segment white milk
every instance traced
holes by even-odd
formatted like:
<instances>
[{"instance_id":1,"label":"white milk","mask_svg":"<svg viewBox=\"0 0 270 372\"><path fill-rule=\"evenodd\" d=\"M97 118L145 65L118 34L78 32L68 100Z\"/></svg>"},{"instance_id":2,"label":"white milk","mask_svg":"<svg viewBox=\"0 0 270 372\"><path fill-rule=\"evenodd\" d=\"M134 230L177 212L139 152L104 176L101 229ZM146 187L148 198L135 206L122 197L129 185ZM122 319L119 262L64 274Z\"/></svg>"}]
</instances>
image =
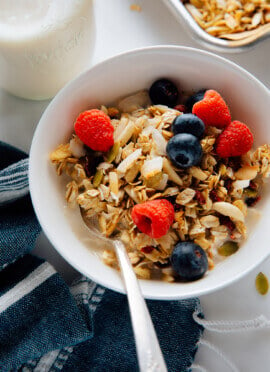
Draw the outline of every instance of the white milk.
<instances>
[{"instance_id":1,"label":"white milk","mask_svg":"<svg viewBox=\"0 0 270 372\"><path fill-rule=\"evenodd\" d=\"M84 70L89 67L94 46L95 34L92 0L0 0L0 86L15 95L25 98L38 100L51 98L70 80Z\"/></svg>"}]
</instances>

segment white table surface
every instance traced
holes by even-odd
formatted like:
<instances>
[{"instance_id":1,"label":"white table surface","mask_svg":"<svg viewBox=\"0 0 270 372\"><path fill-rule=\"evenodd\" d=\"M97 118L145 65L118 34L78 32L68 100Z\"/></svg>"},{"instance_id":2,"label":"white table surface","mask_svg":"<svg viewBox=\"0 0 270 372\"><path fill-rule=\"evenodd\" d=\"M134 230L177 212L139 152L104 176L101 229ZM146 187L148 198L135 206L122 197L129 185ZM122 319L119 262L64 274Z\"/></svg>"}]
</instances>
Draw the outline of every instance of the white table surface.
<instances>
[{"instance_id":1,"label":"white table surface","mask_svg":"<svg viewBox=\"0 0 270 372\"><path fill-rule=\"evenodd\" d=\"M129 49L151 45L164 44L172 44L190 46L201 48L200 44L190 38L183 26L179 24L161 0L94 0L96 24L96 49L92 60L89 65L96 63L108 57ZM262 314L270 319L270 293L263 297L256 292L254 281L258 272L262 271L270 277L270 258L244 278L228 287L212 294L201 297L201 301L206 319L210 320L225 319L230 320L251 319ZM270 362L269 343L270 329L231 334L204 333L204 338L220 348L233 362L241 372L265 372L270 371ZM35 128L43 111L48 106L48 101L38 102L23 100L12 96L0 90L0 139L16 146L28 152ZM239 54L221 54L245 68L261 80L266 86L270 87L269 59L270 55L270 38L246 52ZM42 233L37 242L34 252L50 261L64 277L68 283L78 274L59 256ZM231 370L216 353L201 345L196 356L196 363L205 367L208 372L226 372ZM131 11L129 6L134 3L141 5L141 12Z\"/></svg>"}]
</instances>

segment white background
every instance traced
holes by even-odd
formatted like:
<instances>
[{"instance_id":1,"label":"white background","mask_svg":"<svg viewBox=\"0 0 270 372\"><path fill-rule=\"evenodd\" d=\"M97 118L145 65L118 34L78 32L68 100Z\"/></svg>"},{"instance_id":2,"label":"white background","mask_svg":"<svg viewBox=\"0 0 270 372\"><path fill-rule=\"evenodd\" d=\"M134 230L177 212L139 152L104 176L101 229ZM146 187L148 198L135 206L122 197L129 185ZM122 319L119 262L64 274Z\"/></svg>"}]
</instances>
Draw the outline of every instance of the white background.
<instances>
[{"instance_id":1,"label":"white background","mask_svg":"<svg viewBox=\"0 0 270 372\"><path fill-rule=\"evenodd\" d=\"M190 46L202 48L200 44L190 38L184 25L180 25L161 0L140 0L136 1L126 0L94 0L96 27L96 47L93 60L89 62L89 66L117 53L138 47L161 44L172 44ZM202 297L201 300L206 320L240 320L251 319L262 314L270 319L270 293L263 297L256 292L254 281L258 272L262 271L270 277L270 258L248 275L233 285L217 292ZM265 372L270 371L270 355L269 351L270 329L266 329L259 331L248 331L243 333L223 334L204 332L204 338L220 348L233 362L241 372ZM16 98L0 90L0 139L16 146L28 152L35 128L43 111L48 106L48 101L38 102L28 101ZM270 38L245 52L239 54L219 54L232 60L248 70L257 77L269 88L270 84L269 62L270 52ZM42 233L35 248L35 253L46 258L61 272L66 280L70 282L76 273L54 250ZM226 372L232 370L212 351L202 345L197 354L195 362L205 367L209 372ZM131 11L129 6L134 3L141 5L141 12ZM268 239L270 253L270 240L266 233L265 239Z\"/></svg>"}]
</instances>

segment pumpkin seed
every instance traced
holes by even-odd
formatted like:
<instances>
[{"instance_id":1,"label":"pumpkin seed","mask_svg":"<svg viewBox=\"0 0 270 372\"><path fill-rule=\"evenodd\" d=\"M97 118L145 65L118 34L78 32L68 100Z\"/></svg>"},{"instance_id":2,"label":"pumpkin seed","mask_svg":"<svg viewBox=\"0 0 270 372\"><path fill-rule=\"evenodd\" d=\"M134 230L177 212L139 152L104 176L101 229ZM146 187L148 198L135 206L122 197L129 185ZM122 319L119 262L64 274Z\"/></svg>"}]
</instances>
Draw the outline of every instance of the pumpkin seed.
<instances>
[{"instance_id":1,"label":"pumpkin seed","mask_svg":"<svg viewBox=\"0 0 270 372\"><path fill-rule=\"evenodd\" d=\"M229 242L226 242L221 246L218 248L218 253L222 256L226 257L231 255L235 253L239 248L239 247L238 243L231 241L227 241Z\"/></svg>"},{"instance_id":2,"label":"pumpkin seed","mask_svg":"<svg viewBox=\"0 0 270 372\"><path fill-rule=\"evenodd\" d=\"M265 274L264 275L261 271L256 277L255 283L257 291L262 295L268 294L267 293L269 288L269 284L268 279Z\"/></svg>"},{"instance_id":3,"label":"pumpkin seed","mask_svg":"<svg viewBox=\"0 0 270 372\"><path fill-rule=\"evenodd\" d=\"M93 184L94 188L97 188L100 184L103 178L103 171L102 169L98 169L95 174L95 175L93 179Z\"/></svg>"},{"instance_id":4,"label":"pumpkin seed","mask_svg":"<svg viewBox=\"0 0 270 372\"><path fill-rule=\"evenodd\" d=\"M119 151L120 147L120 142L115 142L114 144L108 152L106 156L106 161L109 163L111 163L116 157Z\"/></svg>"},{"instance_id":5,"label":"pumpkin seed","mask_svg":"<svg viewBox=\"0 0 270 372\"><path fill-rule=\"evenodd\" d=\"M247 189L244 189L244 196L248 197L248 198L252 197L252 198L256 197L258 193L257 190L253 190L249 188L245 188Z\"/></svg>"}]
</instances>

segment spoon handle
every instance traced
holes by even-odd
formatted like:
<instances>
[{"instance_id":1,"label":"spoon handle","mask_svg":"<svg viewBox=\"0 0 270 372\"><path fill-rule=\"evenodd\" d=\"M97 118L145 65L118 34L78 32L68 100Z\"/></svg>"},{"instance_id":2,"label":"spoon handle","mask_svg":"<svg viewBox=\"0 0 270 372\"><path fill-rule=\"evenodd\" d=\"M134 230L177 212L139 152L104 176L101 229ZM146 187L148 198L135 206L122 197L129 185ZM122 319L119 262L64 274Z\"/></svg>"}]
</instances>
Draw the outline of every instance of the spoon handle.
<instances>
[{"instance_id":1,"label":"spoon handle","mask_svg":"<svg viewBox=\"0 0 270 372\"><path fill-rule=\"evenodd\" d=\"M129 306L134 336L135 338L138 361L139 361L140 371L145 372L166 372L167 370L159 344L151 318L143 296L142 296L138 281L134 272L125 248L121 241L114 241L114 243L126 290Z\"/></svg>"}]
</instances>

